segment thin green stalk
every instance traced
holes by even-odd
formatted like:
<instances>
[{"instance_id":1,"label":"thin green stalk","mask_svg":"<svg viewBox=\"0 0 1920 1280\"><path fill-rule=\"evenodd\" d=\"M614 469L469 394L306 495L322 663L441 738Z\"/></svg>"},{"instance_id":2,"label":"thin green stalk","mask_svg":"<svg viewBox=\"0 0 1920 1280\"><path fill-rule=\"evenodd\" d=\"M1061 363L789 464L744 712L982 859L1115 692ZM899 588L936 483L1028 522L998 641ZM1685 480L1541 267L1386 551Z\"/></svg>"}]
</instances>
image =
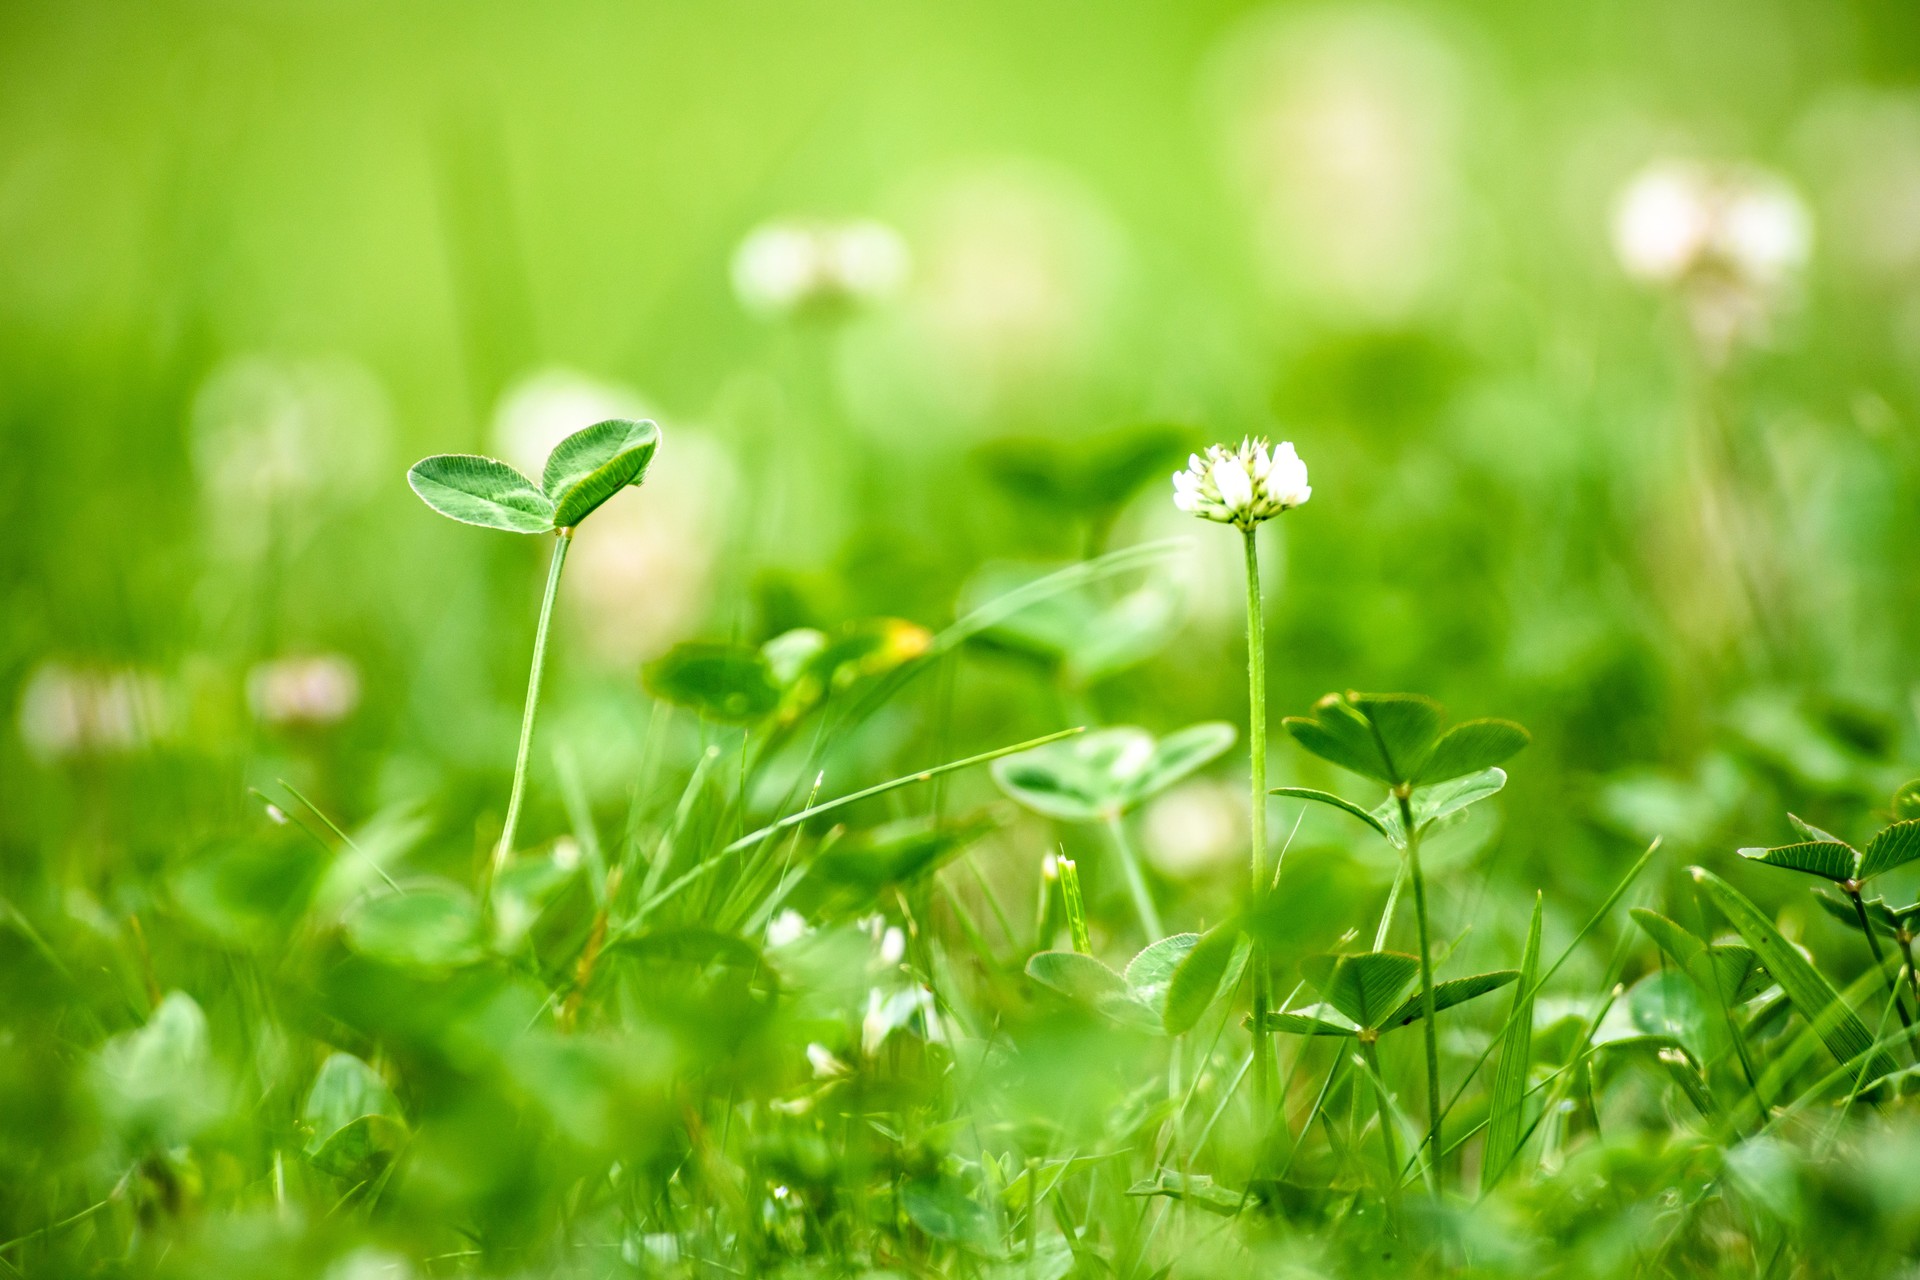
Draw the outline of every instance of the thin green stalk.
<instances>
[{"instance_id":1,"label":"thin green stalk","mask_svg":"<svg viewBox=\"0 0 1920 1280\"><path fill-rule=\"evenodd\" d=\"M1257 903L1267 890L1265 866L1266 848L1266 684L1263 604L1258 561L1256 526L1243 527L1246 575L1249 708L1249 744L1251 777L1250 876L1253 903ZM1271 1067L1268 1050L1270 1033L1266 1025L1271 981L1264 944L1255 940L1250 958L1253 968L1253 1042L1255 1065L1255 1100L1263 1122L1271 1106Z\"/></svg>"},{"instance_id":2,"label":"thin green stalk","mask_svg":"<svg viewBox=\"0 0 1920 1280\"><path fill-rule=\"evenodd\" d=\"M1116 848L1135 909L1148 942L1156 941L1163 936L1161 920L1154 904L1137 855L1126 832L1124 816L1115 813L1108 816L1107 824Z\"/></svg>"},{"instance_id":3,"label":"thin green stalk","mask_svg":"<svg viewBox=\"0 0 1920 1280\"><path fill-rule=\"evenodd\" d=\"M1413 889L1418 933L1429 1126L1427 1141L1434 1168L1436 1186L1444 1190L1445 1180L1443 1134L1444 1115L1440 1100L1436 1019L1429 933L1429 917L1424 878L1419 860L1420 836L1410 803L1411 786L1403 784L1394 788L1407 841L1408 867Z\"/></svg>"},{"instance_id":4,"label":"thin green stalk","mask_svg":"<svg viewBox=\"0 0 1920 1280\"><path fill-rule=\"evenodd\" d=\"M551 617L565 561L574 530L567 528L558 531L535 638L533 656L510 797L504 827L490 867L488 880L504 865L512 852L524 796L530 750L535 724Z\"/></svg>"},{"instance_id":5,"label":"thin green stalk","mask_svg":"<svg viewBox=\"0 0 1920 1280\"><path fill-rule=\"evenodd\" d=\"M1911 1029L1914 1024L1908 1012L1900 990L1901 983L1893 971L1889 969L1872 925L1866 911L1862 896L1852 880L1842 884L1852 903L1862 932L1865 937L1876 968L1883 974L1895 1009L1904 1027Z\"/></svg>"},{"instance_id":6,"label":"thin green stalk","mask_svg":"<svg viewBox=\"0 0 1920 1280\"><path fill-rule=\"evenodd\" d=\"M1400 1184L1399 1171L1401 1167L1393 1118L1375 1041L1370 1034L1360 1039L1360 1046L1371 1081L1376 1102L1386 1163L1389 1207L1393 1217L1397 1220Z\"/></svg>"}]
</instances>

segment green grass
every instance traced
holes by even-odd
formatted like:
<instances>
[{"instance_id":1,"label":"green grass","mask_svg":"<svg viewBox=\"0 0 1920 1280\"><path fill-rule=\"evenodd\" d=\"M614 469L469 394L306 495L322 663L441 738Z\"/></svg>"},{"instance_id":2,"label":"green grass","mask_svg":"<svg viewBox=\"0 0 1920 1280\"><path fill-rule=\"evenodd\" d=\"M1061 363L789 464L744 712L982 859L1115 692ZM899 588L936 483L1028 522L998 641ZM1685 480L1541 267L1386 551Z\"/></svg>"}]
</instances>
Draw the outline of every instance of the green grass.
<instances>
[{"instance_id":1,"label":"green grass","mask_svg":"<svg viewBox=\"0 0 1920 1280\"><path fill-rule=\"evenodd\" d=\"M1909 186L1920 165L1920 27L1891 0L1360 6L982 4L258 5L167 0L132 12L85 3L0 10L0 1277L907 1276L1142 1280L1215 1276L1854 1277L1905 1274L1920 1254L1913 936L1920 908L1920 404ZM1809 255L1769 276L1721 243L1661 283L1612 243L1616 204L1648 165L1676 158L1728 200L1778 174L1812 225ZM1237 537L1176 510L1171 477L1192 451L1261 434L1297 444L1313 497ZM785 218L806 253L814 275L734 280L749 233Z\"/></svg>"}]
</instances>

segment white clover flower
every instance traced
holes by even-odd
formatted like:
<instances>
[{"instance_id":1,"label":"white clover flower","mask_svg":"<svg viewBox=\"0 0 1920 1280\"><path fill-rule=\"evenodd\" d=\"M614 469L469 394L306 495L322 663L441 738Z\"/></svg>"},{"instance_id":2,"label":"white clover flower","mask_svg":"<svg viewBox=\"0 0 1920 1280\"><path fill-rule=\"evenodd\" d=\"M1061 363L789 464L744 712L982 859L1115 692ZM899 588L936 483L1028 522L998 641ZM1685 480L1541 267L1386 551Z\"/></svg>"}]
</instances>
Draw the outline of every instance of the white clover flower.
<instances>
[{"instance_id":1,"label":"white clover flower","mask_svg":"<svg viewBox=\"0 0 1920 1280\"><path fill-rule=\"evenodd\" d=\"M829 311L881 301L899 292L910 271L910 256L904 239L891 227L870 218L843 222L775 221L757 228L745 238L733 257L731 273L736 295L746 309L770 319L806 312Z\"/></svg>"},{"instance_id":2,"label":"white clover flower","mask_svg":"<svg viewBox=\"0 0 1920 1280\"><path fill-rule=\"evenodd\" d=\"M1719 172L1695 164L1663 160L1642 171L1625 188L1615 210L1614 244L1622 266L1631 276L1656 284L1672 284L1703 273L1730 276L1736 284L1758 289L1777 287L1804 264L1811 246L1811 218L1798 194L1782 178L1748 169Z\"/></svg>"},{"instance_id":3,"label":"white clover flower","mask_svg":"<svg viewBox=\"0 0 1920 1280\"><path fill-rule=\"evenodd\" d=\"M1739 340L1765 337L1770 317L1807 260L1812 246L1812 219L1802 199L1784 179L1752 168L1713 169L1695 163L1664 161L1648 166L1627 185L1616 205L1613 227L1614 249L1624 271L1642 283L1678 290L1699 343L1712 360L1724 361Z\"/></svg>"},{"instance_id":4,"label":"white clover flower","mask_svg":"<svg viewBox=\"0 0 1920 1280\"><path fill-rule=\"evenodd\" d=\"M805 1053L815 1078L832 1078L847 1074L850 1068L824 1045L813 1041L806 1046Z\"/></svg>"},{"instance_id":5,"label":"white clover flower","mask_svg":"<svg viewBox=\"0 0 1920 1280\"><path fill-rule=\"evenodd\" d=\"M1190 514L1247 529L1308 501L1311 495L1307 469L1291 442L1283 441L1270 449L1267 440L1248 438L1235 450L1219 445L1209 446L1205 456L1191 455L1187 469L1173 475L1175 507Z\"/></svg>"},{"instance_id":6,"label":"white clover flower","mask_svg":"<svg viewBox=\"0 0 1920 1280\"><path fill-rule=\"evenodd\" d=\"M788 908L776 915L768 924L766 932L766 944L769 949L778 949L797 941L809 934L811 930L805 919L798 911Z\"/></svg>"},{"instance_id":7,"label":"white clover flower","mask_svg":"<svg viewBox=\"0 0 1920 1280\"><path fill-rule=\"evenodd\" d=\"M246 684L248 705L257 721L270 726L325 726L340 722L352 713L359 703L361 690L358 672L352 661L336 653L282 658L256 664L249 672Z\"/></svg>"}]
</instances>

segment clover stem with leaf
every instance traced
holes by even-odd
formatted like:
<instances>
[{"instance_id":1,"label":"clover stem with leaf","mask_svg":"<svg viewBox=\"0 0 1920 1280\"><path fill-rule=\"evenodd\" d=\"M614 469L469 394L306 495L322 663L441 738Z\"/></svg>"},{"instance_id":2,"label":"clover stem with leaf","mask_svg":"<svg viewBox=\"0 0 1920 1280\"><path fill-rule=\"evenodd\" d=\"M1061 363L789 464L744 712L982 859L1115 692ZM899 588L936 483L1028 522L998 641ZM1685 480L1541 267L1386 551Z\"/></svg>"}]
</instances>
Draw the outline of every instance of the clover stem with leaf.
<instances>
[{"instance_id":1,"label":"clover stem with leaf","mask_svg":"<svg viewBox=\"0 0 1920 1280\"><path fill-rule=\"evenodd\" d=\"M1484 719L1463 722L1442 733L1443 711L1437 702L1416 694L1360 694L1327 694L1315 706L1311 717L1288 717L1284 723L1290 734L1308 751L1344 768L1388 785L1388 801L1372 811L1327 792L1297 787L1276 788L1274 793L1331 805L1368 823L1395 848L1404 850L1413 891L1419 948L1418 968L1423 1009L1429 1130L1426 1139L1438 1183L1444 1184L1443 1112L1441 1103L1428 901L1420 856L1422 836L1434 823L1501 789L1507 775L1495 766L1523 748L1530 739L1523 727L1508 721Z\"/></svg>"},{"instance_id":2,"label":"clover stem with leaf","mask_svg":"<svg viewBox=\"0 0 1920 1280\"><path fill-rule=\"evenodd\" d=\"M504 462L480 455L454 454L428 456L408 471L409 486L430 508L460 523L524 534L554 534L555 542L537 628L510 795L502 832L486 870L488 884L512 853L522 806L552 613L572 537L583 519L625 487L640 484L660 442L660 432L653 422L612 419L590 426L562 440L550 453L538 485Z\"/></svg>"},{"instance_id":3,"label":"clover stem with leaf","mask_svg":"<svg viewBox=\"0 0 1920 1280\"><path fill-rule=\"evenodd\" d=\"M1257 530L1260 524L1311 499L1307 470L1291 441L1270 448L1266 440L1248 438L1236 449L1211 445L1205 456L1191 455L1188 468L1173 477L1175 506L1202 519L1233 525L1242 532L1246 573L1251 797L1250 824L1250 894L1255 902L1269 891L1266 863L1266 684L1263 604L1258 563ZM1255 945L1252 976L1255 1096L1262 1114L1271 1104L1271 1078L1266 1017L1270 1002L1271 976L1263 947Z\"/></svg>"},{"instance_id":4,"label":"clover stem with leaf","mask_svg":"<svg viewBox=\"0 0 1920 1280\"><path fill-rule=\"evenodd\" d=\"M1160 738L1134 726L1112 726L996 761L991 771L996 782L1010 797L1035 812L1061 822L1104 825L1110 834L1139 922L1149 944L1162 938L1161 921L1136 852L1125 828L1127 815L1229 750L1236 735L1230 724L1205 721Z\"/></svg>"},{"instance_id":5,"label":"clover stem with leaf","mask_svg":"<svg viewBox=\"0 0 1920 1280\"><path fill-rule=\"evenodd\" d=\"M1916 908L1891 909L1882 898L1865 899L1863 891L1865 881L1920 859L1920 791L1912 782L1894 798L1894 821L1860 849L1789 813L1788 819L1802 839L1789 845L1740 849L1741 856L1756 862L1798 872L1831 882L1846 895L1843 902L1820 893L1821 904L1841 919L1857 925L1865 939L1874 964L1884 976L1893 1004L1904 1027L1910 1030L1915 1026L1907 1001L1888 966L1876 934L1884 929L1900 945L1910 996L1920 991L1915 979L1911 940ZM1920 1062L1920 1046L1909 1046Z\"/></svg>"}]
</instances>

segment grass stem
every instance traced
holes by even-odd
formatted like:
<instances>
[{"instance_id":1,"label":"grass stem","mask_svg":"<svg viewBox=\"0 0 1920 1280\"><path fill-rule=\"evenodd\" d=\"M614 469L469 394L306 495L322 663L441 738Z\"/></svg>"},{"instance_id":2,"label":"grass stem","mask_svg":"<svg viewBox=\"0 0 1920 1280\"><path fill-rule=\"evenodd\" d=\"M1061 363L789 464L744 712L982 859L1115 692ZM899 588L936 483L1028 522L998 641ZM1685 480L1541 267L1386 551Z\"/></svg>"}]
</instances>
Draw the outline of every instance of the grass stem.
<instances>
[{"instance_id":1,"label":"grass stem","mask_svg":"<svg viewBox=\"0 0 1920 1280\"><path fill-rule=\"evenodd\" d=\"M1154 903L1137 854L1126 831L1124 815L1116 813L1108 816L1107 824L1113 840L1139 921L1149 943L1159 940L1163 935L1163 926Z\"/></svg>"}]
</instances>

